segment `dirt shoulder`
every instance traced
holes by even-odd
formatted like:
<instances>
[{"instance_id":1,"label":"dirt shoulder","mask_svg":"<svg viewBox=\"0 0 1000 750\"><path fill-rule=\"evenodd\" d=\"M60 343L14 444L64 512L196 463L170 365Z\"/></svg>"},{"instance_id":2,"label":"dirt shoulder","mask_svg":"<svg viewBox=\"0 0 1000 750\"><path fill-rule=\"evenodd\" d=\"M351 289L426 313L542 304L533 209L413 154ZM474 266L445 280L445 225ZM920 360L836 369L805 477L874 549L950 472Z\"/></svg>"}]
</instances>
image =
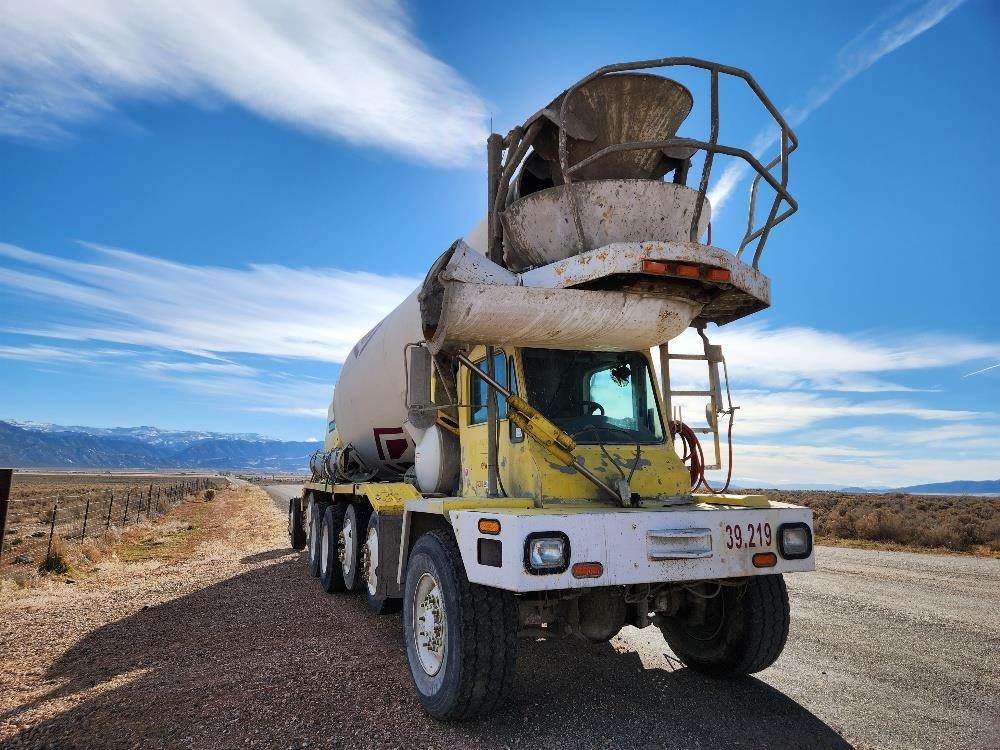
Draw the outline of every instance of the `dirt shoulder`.
<instances>
[{"instance_id":1,"label":"dirt shoulder","mask_svg":"<svg viewBox=\"0 0 1000 750\"><path fill-rule=\"evenodd\" d=\"M423 716L409 686L398 618L368 617L358 596L336 608L305 571L298 554L288 549L284 522L265 493L254 486L219 491L212 502L194 501L175 508L154 528L125 541L88 573L51 577L28 588L0 592L0 747L173 748L404 746L440 747L473 746L478 743L433 724ZM368 620L362 629L347 623ZM352 710L334 711L338 702Z\"/></svg>"}]
</instances>

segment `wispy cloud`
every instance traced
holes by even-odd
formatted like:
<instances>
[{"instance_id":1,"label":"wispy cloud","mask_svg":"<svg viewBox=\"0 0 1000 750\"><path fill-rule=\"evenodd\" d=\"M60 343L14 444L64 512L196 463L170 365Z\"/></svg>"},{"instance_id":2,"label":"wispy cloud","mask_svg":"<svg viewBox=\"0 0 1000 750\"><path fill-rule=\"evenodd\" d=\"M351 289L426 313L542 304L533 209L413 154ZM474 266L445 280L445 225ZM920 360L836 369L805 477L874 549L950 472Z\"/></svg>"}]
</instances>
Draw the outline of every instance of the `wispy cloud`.
<instances>
[{"instance_id":1,"label":"wispy cloud","mask_svg":"<svg viewBox=\"0 0 1000 750\"><path fill-rule=\"evenodd\" d=\"M767 487L776 484L818 484L895 487L954 479L981 478L997 478L998 464L994 456L965 457L944 451L918 456L904 456L894 451L836 445L760 443L739 443L736 473L743 485Z\"/></svg>"},{"instance_id":2,"label":"wispy cloud","mask_svg":"<svg viewBox=\"0 0 1000 750\"><path fill-rule=\"evenodd\" d=\"M966 1L964 0L923 0L916 4L909 2L893 7L847 43L838 51L831 70L821 81L811 88L802 101L786 110L786 118L793 128L801 124L815 111L832 98L839 89L883 58L934 27ZM717 217L734 190L747 175L749 167L741 160L731 160L711 189L709 195L713 208L713 215ZM751 149L759 158L778 141L779 134L773 130L765 130L758 134L752 143Z\"/></svg>"},{"instance_id":3,"label":"wispy cloud","mask_svg":"<svg viewBox=\"0 0 1000 750\"><path fill-rule=\"evenodd\" d=\"M418 285L419 279L331 269L297 269L274 265L254 265L240 269L183 264L90 244L87 260L67 259L0 243L0 258L9 261L0 267L0 287L73 306L79 313L66 322L16 332L70 341L91 341L156 348L216 357L236 353L342 362L356 341Z\"/></svg>"},{"instance_id":4,"label":"wispy cloud","mask_svg":"<svg viewBox=\"0 0 1000 750\"><path fill-rule=\"evenodd\" d=\"M251 0L147 0L138 3L127 0L40 0L33 2L4 2L0 31L0 134L31 139L63 138L76 123L112 111L121 101L173 98L209 105L232 103L279 122L356 143L375 144L436 164L461 163L483 146L486 132L483 102L453 69L431 55L416 37L409 19L397 0L362 0L271 2Z\"/></svg>"},{"instance_id":5,"label":"wispy cloud","mask_svg":"<svg viewBox=\"0 0 1000 750\"><path fill-rule=\"evenodd\" d=\"M995 413L954 409L930 408L908 400L891 400L887 399L861 400L804 391L770 391L738 390L733 393L734 403L740 407L737 416L739 436L777 435L814 427L821 423L836 419L865 420L881 420L892 416L922 422L961 422L996 419ZM674 400L683 407L685 421L704 413L704 401L690 396Z\"/></svg>"},{"instance_id":6,"label":"wispy cloud","mask_svg":"<svg viewBox=\"0 0 1000 750\"><path fill-rule=\"evenodd\" d=\"M867 393L890 392L911 392L919 389L893 382L887 375L897 376L903 372L952 367L1000 356L1000 343L978 341L951 334L904 335L875 332L834 333L803 326L777 327L762 323L737 323L719 330L712 337L723 346L734 377L739 384L775 388L805 388L815 390ZM673 346L678 350L699 350L701 345L693 332L688 332Z\"/></svg>"},{"instance_id":7,"label":"wispy cloud","mask_svg":"<svg viewBox=\"0 0 1000 750\"><path fill-rule=\"evenodd\" d=\"M971 372L964 374L962 378L965 378L981 374L986 372L1000 367L1000 363L996 363L987 367Z\"/></svg>"}]
</instances>

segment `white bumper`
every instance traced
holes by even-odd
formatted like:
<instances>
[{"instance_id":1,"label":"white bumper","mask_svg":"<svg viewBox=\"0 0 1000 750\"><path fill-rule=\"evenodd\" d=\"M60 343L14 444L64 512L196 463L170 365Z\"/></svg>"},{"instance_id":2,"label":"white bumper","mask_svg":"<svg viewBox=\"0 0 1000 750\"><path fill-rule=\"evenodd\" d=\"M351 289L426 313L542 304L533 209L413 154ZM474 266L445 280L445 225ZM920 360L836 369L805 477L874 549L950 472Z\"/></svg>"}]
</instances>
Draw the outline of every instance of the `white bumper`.
<instances>
[{"instance_id":1,"label":"white bumper","mask_svg":"<svg viewBox=\"0 0 1000 750\"><path fill-rule=\"evenodd\" d=\"M496 510L455 510L449 513L470 582L521 592L675 581L725 578L815 570L814 550L804 559L784 559L778 545L779 526L790 523L805 524L812 530L812 510L800 506L756 509L702 509L653 511L633 510L599 510L579 512ZM566 571L540 574L529 570L525 562L525 543L530 534L545 532L563 533L569 542L570 557ZM597 578L578 578L573 575L574 563L601 563L604 572ZM480 539L501 541L499 565L482 553ZM478 532L479 519L497 519L502 527L496 536ZM752 556L759 553L774 553L777 563L768 567L755 567Z\"/></svg>"}]
</instances>

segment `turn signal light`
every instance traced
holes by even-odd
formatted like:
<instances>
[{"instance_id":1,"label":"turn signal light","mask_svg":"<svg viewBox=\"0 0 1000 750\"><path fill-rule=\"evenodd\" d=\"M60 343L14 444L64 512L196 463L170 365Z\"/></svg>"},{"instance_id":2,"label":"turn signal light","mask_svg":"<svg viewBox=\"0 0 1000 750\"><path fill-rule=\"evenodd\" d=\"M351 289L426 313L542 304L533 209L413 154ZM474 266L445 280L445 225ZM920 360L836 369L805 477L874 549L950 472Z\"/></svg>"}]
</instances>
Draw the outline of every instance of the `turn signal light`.
<instances>
[{"instance_id":1,"label":"turn signal light","mask_svg":"<svg viewBox=\"0 0 1000 750\"><path fill-rule=\"evenodd\" d=\"M761 552L753 555L752 560L754 566L758 568L767 568L775 566L777 562L777 555L773 552Z\"/></svg>"},{"instance_id":2,"label":"turn signal light","mask_svg":"<svg viewBox=\"0 0 1000 750\"><path fill-rule=\"evenodd\" d=\"M601 563L597 562L583 562L572 565L572 573L574 577L579 579L586 578L599 578L603 573L603 567Z\"/></svg>"},{"instance_id":3,"label":"turn signal light","mask_svg":"<svg viewBox=\"0 0 1000 750\"><path fill-rule=\"evenodd\" d=\"M499 534L501 530L501 526L499 521L495 519L480 519L478 522L478 528L479 532L484 534L495 535Z\"/></svg>"}]
</instances>

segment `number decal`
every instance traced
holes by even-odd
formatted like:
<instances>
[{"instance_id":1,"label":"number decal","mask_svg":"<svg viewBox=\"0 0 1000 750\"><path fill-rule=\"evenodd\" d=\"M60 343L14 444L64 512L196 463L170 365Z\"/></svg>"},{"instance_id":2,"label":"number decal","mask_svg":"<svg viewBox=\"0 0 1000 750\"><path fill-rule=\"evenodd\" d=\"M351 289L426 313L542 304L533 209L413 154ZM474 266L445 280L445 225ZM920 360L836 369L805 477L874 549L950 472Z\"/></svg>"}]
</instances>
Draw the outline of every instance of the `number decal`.
<instances>
[{"instance_id":1,"label":"number decal","mask_svg":"<svg viewBox=\"0 0 1000 750\"><path fill-rule=\"evenodd\" d=\"M725 525L725 532L727 536L726 547L730 549L735 549L765 547L771 547L773 538L770 523L759 523L755 524L749 522L746 526L746 532L748 539L744 544L744 533L741 525Z\"/></svg>"}]
</instances>

